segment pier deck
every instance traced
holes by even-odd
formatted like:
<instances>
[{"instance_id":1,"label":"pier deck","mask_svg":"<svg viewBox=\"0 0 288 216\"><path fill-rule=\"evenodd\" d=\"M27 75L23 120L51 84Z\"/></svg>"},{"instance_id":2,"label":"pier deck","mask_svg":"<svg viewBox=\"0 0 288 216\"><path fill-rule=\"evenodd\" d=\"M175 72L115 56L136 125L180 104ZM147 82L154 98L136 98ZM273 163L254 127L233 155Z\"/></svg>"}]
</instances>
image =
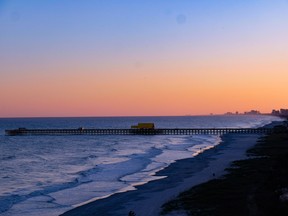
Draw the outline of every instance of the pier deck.
<instances>
[{"instance_id":1,"label":"pier deck","mask_svg":"<svg viewBox=\"0 0 288 216\"><path fill-rule=\"evenodd\" d=\"M179 128L171 129L173 128L159 129L85 129L81 128L77 129L34 129L18 128L20 129L9 130L5 130L5 135L219 135L228 133L239 134L266 134L279 132L272 128L183 128Z\"/></svg>"}]
</instances>

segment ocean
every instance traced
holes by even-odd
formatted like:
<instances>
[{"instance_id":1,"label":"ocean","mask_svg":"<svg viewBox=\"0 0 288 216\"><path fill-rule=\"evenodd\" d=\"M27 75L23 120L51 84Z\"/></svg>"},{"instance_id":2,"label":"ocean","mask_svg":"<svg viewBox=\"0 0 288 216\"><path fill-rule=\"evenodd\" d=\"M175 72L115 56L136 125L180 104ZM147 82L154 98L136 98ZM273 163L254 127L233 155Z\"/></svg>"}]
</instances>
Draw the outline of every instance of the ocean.
<instances>
[{"instance_id":1,"label":"ocean","mask_svg":"<svg viewBox=\"0 0 288 216\"><path fill-rule=\"evenodd\" d=\"M29 129L38 128L127 128L140 122L153 122L157 128L251 128L260 127L275 121L282 121L279 117L259 115L243 115L225 116L212 115L207 116L151 117L90 117L68 118L0 118L0 216L55 216L76 207L95 200L104 198L116 193L124 192L136 189L135 186L144 184L150 181L156 181L166 176L154 176L154 174L178 160L194 157L204 151L221 143L221 137L217 135L141 135L101 135L95 136L91 135L35 136L5 136L4 129L14 129L24 127Z\"/></svg>"}]
</instances>

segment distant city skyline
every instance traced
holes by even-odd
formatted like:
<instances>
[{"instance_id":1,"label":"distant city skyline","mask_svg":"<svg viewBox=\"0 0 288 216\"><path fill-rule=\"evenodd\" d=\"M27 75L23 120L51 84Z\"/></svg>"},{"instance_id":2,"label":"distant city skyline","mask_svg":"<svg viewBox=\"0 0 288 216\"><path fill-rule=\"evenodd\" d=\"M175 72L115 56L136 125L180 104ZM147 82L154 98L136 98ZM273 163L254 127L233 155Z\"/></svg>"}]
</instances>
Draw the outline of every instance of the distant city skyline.
<instances>
[{"instance_id":1,"label":"distant city skyline","mask_svg":"<svg viewBox=\"0 0 288 216\"><path fill-rule=\"evenodd\" d=\"M263 115L261 114L268 115L284 116L288 116L288 109L281 108L279 109L274 109L270 112L268 112L264 113L259 110L255 109L249 110L251 111L246 111L242 113L237 111L233 112L231 112L229 111L224 114L226 115Z\"/></svg>"},{"instance_id":2,"label":"distant city skyline","mask_svg":"<svg viewBox=\"0 0 288 216\"><path fill-rule=\"evenodd\" d=\"M288 107L288 60L288 2L284 0L218 0L196 0L192 1L162 0L157 1L107 0L86 1L74 0L47 1L27 0L0 0L0 117L39 117L84 116L165 116L221 114L230 111L242 113L256 108L267 114L276 108Z\"/></svg>"}]
</instances>

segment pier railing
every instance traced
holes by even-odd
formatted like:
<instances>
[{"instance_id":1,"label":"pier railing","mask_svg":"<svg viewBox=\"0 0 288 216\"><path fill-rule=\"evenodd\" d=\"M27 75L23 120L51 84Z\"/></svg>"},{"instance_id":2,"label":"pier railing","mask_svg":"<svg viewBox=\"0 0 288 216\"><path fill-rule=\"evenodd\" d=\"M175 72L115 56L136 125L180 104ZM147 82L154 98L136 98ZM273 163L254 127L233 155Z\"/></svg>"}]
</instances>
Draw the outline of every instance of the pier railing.
<instances>
[{"instance_id":1,"label":"pier railing","mask_svg":"<svg viewBox=\"0 0 288 216\"><path fill-rule=\"evenodd\" d=\"M228 133L239 134L264 134L277 133L282 131L276 130L273 128L182 128L178 128L172 129L174 128L148 129L85 129L81 128L77 129L34 129L18 128L20 129L9 130L5 130L6 135L219 135Z\"/></svg>"}]
</instances>

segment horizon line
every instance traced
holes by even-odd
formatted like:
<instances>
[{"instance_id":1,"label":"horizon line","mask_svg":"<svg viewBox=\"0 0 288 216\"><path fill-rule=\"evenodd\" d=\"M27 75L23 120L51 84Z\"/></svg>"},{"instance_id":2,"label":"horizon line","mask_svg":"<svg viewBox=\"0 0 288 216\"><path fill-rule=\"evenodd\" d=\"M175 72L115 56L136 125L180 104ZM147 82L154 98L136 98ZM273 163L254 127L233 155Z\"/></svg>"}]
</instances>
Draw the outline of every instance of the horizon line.
<instances>
[{"instance_id":1,"label":"horizon line","mask_svg":"<svg viewBox=\"0 0 288 216\"><path fill-rule=\"evenodd\" d=\"M208 114L194 114L176 115L130 115L132 116L124 115L115 115L108 116L110 115L100 116L58 116L23 116L5 117L1 117L0 115L0 119L13 119L36 118L123 118L128 117L126 118L133 117L187 117L192 116L190 117L197 116L220 116L225 115L223 116L228 116L232 115L233 116L242 115L249 116L254 114L252 114L239 113L237 114L229 114L225 113L219 114L215 113L212 113ZM270 113L261 113L259 114L255 114L256 115L273 115Z\"/></svg>"}]
</instances>

